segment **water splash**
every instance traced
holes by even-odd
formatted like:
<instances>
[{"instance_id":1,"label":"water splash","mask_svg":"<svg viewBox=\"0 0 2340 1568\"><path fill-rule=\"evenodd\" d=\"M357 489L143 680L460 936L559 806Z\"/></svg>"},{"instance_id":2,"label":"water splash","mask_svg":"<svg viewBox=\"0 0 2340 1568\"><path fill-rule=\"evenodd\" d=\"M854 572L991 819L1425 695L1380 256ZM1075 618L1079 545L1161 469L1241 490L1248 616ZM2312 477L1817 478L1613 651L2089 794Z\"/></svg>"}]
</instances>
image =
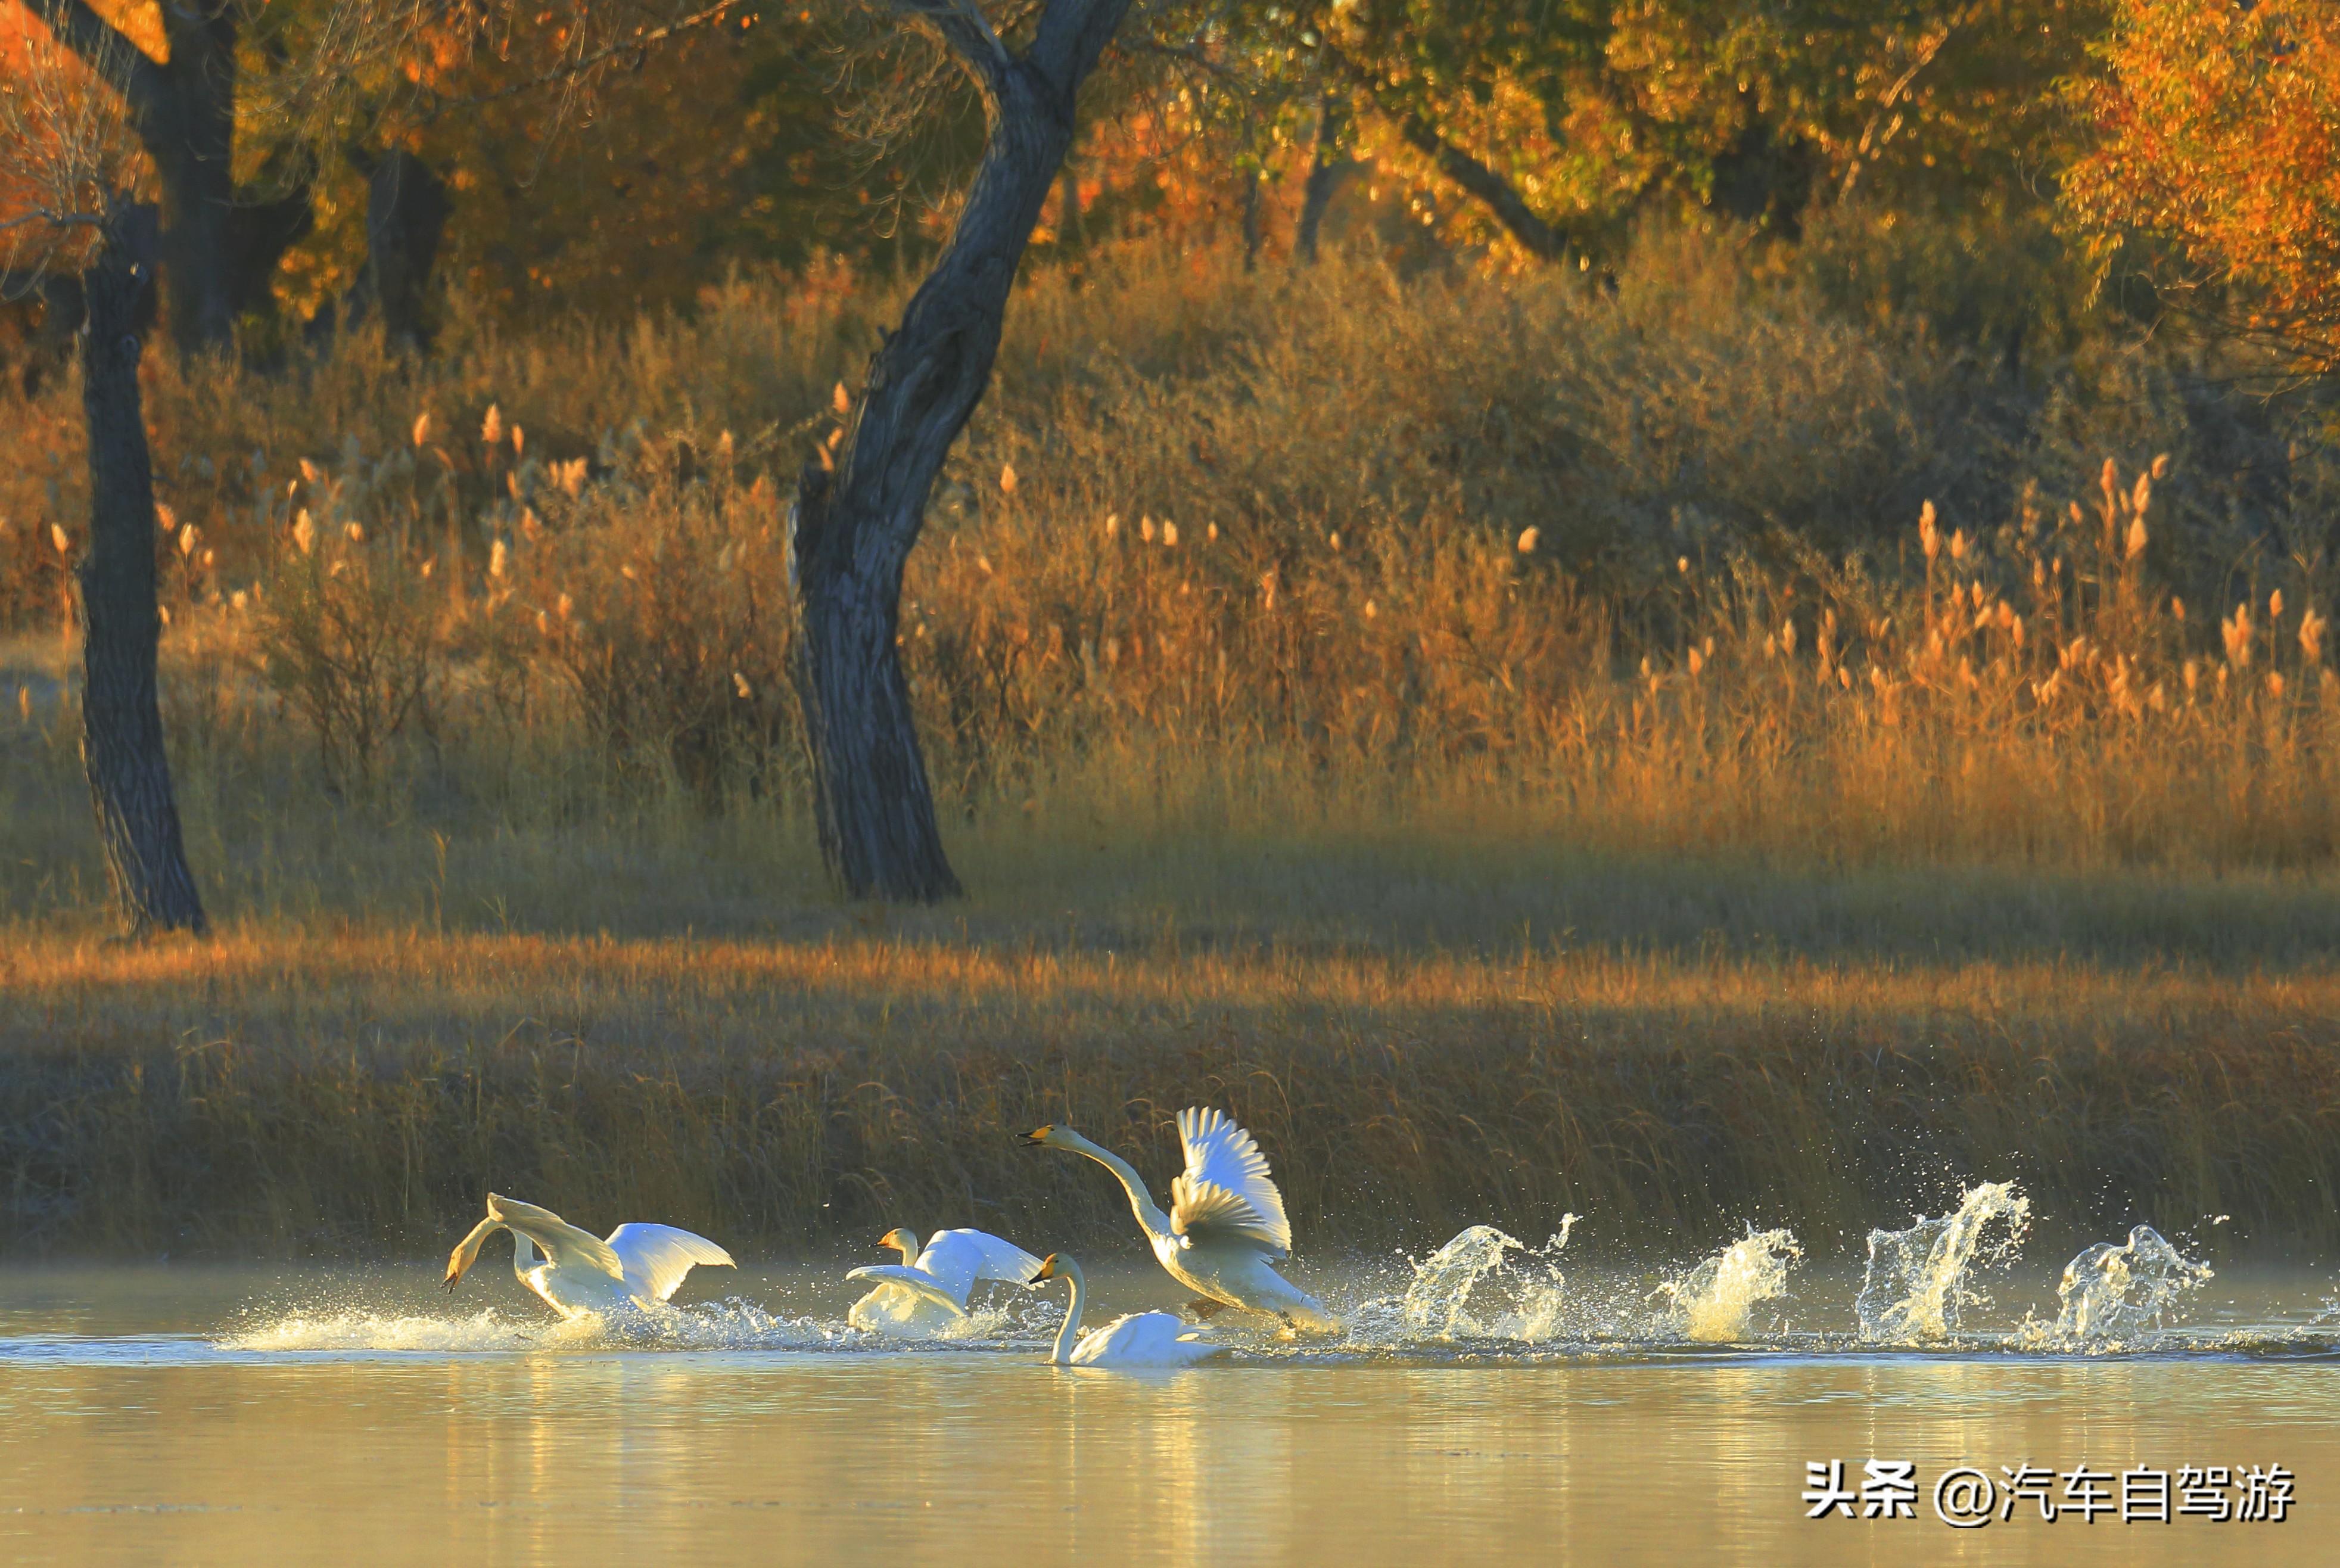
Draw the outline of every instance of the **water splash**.
<instances>
[{"instance_id":1,"label":"water splash","mask_svg":"<svg viewBox=\"0 0 2340 1568\"><path fill-rule=\"evenodd\" d=\"M1896 1232L1871 1230L1869 1240L1869 1257L1855 1306L1864 1341L1906 1344L1941 1338L1957 1332L1962 1312L1987 1300L1971 1277L1982 1269L2012 1262L2030 1225L2028 1200L2009 1182L1978 1184L1967 1189L1957 1212L1931 1221L1921 1216L1912 1227Z\"/></svg>"},{"instance_id":2,"label":"water splash","mask_svg":"<svg viewBox=\"0 0 2340 1568\"><path fill-rule=\"evenodd\" d=\"M1482 1280L1502 1266L1506 1253L1523 1249L1523 1244L1492 1226L1472 1226L1453 1237L1429 1258L1416 1263L1414 1278L1399 1307L1405 1323L1449 1337L1473 1326L1465 1313L1470 1295Z\"/></svg>"},{"instance_id":3,"label":"water splash","mask_svg":"<svg viewBox=\"0 0 2340 1568\"><path fill-rule=\"evenodd\" d=\"M1429 1257L1413 1264L1413 1277L1393 1315L1398 1338L1418 1337L1423 1332L1446 1339L1486 1337L1540 1341L1555 1332L1565 1299L1565 1279L1556 1263L1579 1216L1564 1214L1560 1229L1542 1246L1532 1248L1493 1226L1473 1226L1458 1234ZM1484 1285L1491 1298L1500 1290L1509 1295L1502 1308L1482 1321L1469 1312L1472 1297ZM1353 1315L1353 1330L1370 1334L1373 1320L1383 1315L1370 1304Z\"/></svg>"},{"instance_id":4,"label":"water splash","mask_svg":"<svg viewBox=\"0 0 2340 1568\"><path fill-rule=\"evenodd\" d=\"M222 1349L260 1352L372 1351L456 1352L505 1352L563 1347L599 1341L600 1327L589 1320L521 1321L490 1310L461 1317L382 1314L361 1311L296 1312L249 1324L216 1341Z\"/></svg>"},{"instance_id":5,"label":"water splash","mask_svg":"<svg viewBox=\"0 0 2340 1568\"><path fill-rule=\"evenodd\" d=\"M1659 1289L1671 1300L1676 1327L1688 1338L1700 1342L1732 1343L1746 1339L1752 1310L1760 1302L1785 1297L1789 1270L1803 1256L1803 1248L1790 1230L1758 1231L1750 1224L1745 1236Z\"/></svg>"},{"instance_id":6,"label":"water splash","mask_svg":"<svg viewBox=\"0 0 2340 1568\"><path fill-rule=\"evenodd\" d=\"M245 1352L366 1352L511 1353L612 1348L723 1350L825 1347L852 1343L859 1332L807 1317L787 1318L737 1298L726 1301L575 1318L510 1317L491 1309L462 1316L385 1313L357 1308L298 1310L253 1319L215 1341L221 1349Z\"/></svg>"},{"instance_id":7,"label":"water splash","mask_svg":"<svg viewBox=\"0 0 2340 1568\"><path fill-rule=\"evenodd\" d=\"M1512 1310L1501 1315L1493 1325L1498 1334L1532 1344L1552 1338L1560 1331L1563 1311L1567 1305L1566 1280L1557 1262L1579 1217L1572 1212L1563 1214L1559 1230L1541 1247L1529 1253L1540 1272L1540 1277L1522 1274L1517 1297Z\"/></svg>"},{"instance_id":8,"label":"water splash","mask_svg":"<svg viewBox=\"0 0 2340 1568\"><path fill-rule=\"evenodd\" d=\"M2182 1295L2199 1287L2214 1275L2210 1266L2186 1258L2148 1225L2133 1227L2126 1245L2098 1243L2083 1251L2066 1266L2059 1286L2060 1311L2047 1341L2058 1345L2127 1344L2161 1329L2165 1315Z\"/></svg>"}]
</instances>

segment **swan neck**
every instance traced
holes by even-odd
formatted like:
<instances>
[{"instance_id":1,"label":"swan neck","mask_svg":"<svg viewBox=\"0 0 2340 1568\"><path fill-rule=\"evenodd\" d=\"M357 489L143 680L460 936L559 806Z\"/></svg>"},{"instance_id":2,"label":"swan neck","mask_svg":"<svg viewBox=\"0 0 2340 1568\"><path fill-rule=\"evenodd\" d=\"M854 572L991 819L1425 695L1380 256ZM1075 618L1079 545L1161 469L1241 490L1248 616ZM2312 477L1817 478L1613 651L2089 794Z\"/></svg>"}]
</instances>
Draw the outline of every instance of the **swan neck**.
<instances>
[{"instance_id":1,"label":"swan neck","mask_svg":"<svg viewBox=\"0 0 2340 1568\"><path fill-rule=\"evenodd\" d=\"M1056 1338L1050 1359L1053 1365L1069 1365L1085 1305L1085 1279L1077 1263L1060 1257L1057 1269L1068 1282L1070 1293L1066 1316Z\"/></svg>"},{"instance_id":2,"label":"swan neck","mask_svg":"<svg viewBox=\"0 0 2340 1568\"><path fill-rule=\"evenodd\" d=\"M1167 1236L1170 1233L1170 1220L1148 1194L1138 1173L1126 1160L1080 1135L1074 1135L1080 1140L1074 1146L1082 1153L1112 1171L1124 1186L1139 1224L1151 1236Z\"/></svg>"}]
</instances>

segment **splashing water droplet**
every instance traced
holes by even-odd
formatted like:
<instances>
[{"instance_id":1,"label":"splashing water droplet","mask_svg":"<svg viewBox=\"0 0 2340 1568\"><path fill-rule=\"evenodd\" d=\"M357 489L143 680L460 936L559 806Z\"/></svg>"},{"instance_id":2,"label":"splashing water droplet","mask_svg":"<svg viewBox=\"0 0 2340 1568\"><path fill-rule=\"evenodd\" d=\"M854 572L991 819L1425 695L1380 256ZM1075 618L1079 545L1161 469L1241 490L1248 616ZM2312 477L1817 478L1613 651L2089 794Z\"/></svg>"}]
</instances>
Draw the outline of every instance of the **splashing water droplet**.
<instances>
[{"instance_id":1,"label":"splashing water droplet","mask_svg":"<svg viewBox=\"0 0 2340 1568\"><path fill-rule=\"evenodd\" d=\"M2186 1258L2150 1226L2134 1226L2125 1245L2100 1242L2083 1251L2066 1266L2058 1291L2062 1308L2048 1339L2057 1345L2127 1343L2162 1328L2165 1315L2179 1297L2206 1283L2214 1274L2208 1265Z\"/></svg>"},{"instance_id":2,"label":"splashing water droplet","mask_svg":"<svg viewBox=\"0 0 2340 1568\"><path fill-rule=\"evenodd\" d=\"M1864 1279L1855 1304L1863 1340L1908 1344L1956 1333L1962 1311L1987 1300L1969 1277L1980 1269L2012 1262L2030 1224L2028 1200L2009 1182L1984 1183L1967 1189L1956 1213L1896 1232L1871 1230Z\"/></svg>"},{"instance_id":3,"label":"splashing water droplet","mask_svg":"<svg viewBox=\"0 0 2340 1568\"><path fill-rule=\"evenodd\" d=\"M1431 1257L1415 1265L1415 1276L1402 1304L1401 1311L1407 1323L1450 1335L1472 1326L1464 1312L1470 1294L1482 1279L1501 1265L1507 1252L1522 1249L1522 1243L1496 1228L1484 1225L1472 1226L1454 1236Z\"/></svg>"},{"instance_id":4,"label":"splashing water droplet","mask_svg":"<svg viewBox=\"0 0 2340 1568\"><path fill-rule=\"evenodd\" d=\"M1786 1297L1788 1272L1803 1255L1803 1249L1791 1232L1784 1229L1759 1232L1750 1224L1745 1236L1660 1289L1671 1297L1680 1329L1691 1340L1727 1344L1747 1338L1751 1311L1759 1302Z\"/></svg>"}]
</instances>

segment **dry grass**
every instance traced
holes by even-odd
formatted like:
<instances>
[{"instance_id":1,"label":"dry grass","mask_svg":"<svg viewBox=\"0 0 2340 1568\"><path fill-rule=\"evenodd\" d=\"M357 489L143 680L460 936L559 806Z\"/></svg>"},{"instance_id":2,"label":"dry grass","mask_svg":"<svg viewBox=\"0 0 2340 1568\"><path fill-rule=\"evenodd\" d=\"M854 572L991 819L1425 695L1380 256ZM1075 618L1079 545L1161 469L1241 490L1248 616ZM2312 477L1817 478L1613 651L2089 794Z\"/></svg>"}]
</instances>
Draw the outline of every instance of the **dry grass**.
<instances>
[{"instance_id":1,"label":"dry grass","mask_svg":"<svg viewBox=\"0 0 2340 1568\"><path fill-rule=\"evenodd\" d=\"M967 856L994 890L951 914L880 916L778 898L764 912L791 936L620 938L344 928L332 936L247 925L207 944L136 948L25 931L0 962L0 1099L15 1248L430 1252L490 1183L589 1216L653 1215L787 1252L848 1245L889 1224L972 1220L1051 1240L1117 1238L1126 1216L1096 1173L1017 1151L1011 1133L1070 1119L1167 1178L1172 1113L1191 1100L1227 1105L1272 1150L1302 1233L1420 1244L1479 1220L1529 1233L1570 1209L1595 1216L1591 1236L1661 1252L1760 1219L1829 1249L1975 1176L2018 1176L2054 1228L2237 1216L2231 1238L2252 1246L2340 1241L2331 1195L2340 1176L2340 976L2326 964L2340 897L2302 886L1779 877L1741 869L1516 856L1484 843L1286 846L1246 872L1228 845L1208 867L1173 853L1025 868L1008 842ZM2097 958L1986 957L2058 946L2068 932L2096 937Z\"/></svg>"},{"instance_id":2,"label":"dry grass","mask_svg":"<svg viewBox=\"0 0 2340 1568\"><path fill-rule=\"evenodd\" d=\"M2099 344L2022 387L1948 351L1846 325L1803 290L1683 242L1654 244L1614 299L1568 282L1405 282L1364 264L1245 281L1216 261L1135 255L1104 285L1031 284L994 398L955 462L910 581L904 635L967 903L911 915L838 908L811 855L779 590L783 486L883 305L833 286L729 290L696 319L509 342L475 328L423 367L352 343L292 378L154 382L173 517L165 690L192 852L224 933L203 948L109 948L77 764L52 521L77 516L68 403L19 410L33 457L0 473L0 1132L16 1248L432 1248L490 1182L589 1216L647 1215L795 1249L969 1217L1047 1238L1116 1234L1126 1224L1093 1173L1016 1154L1011 1131L1069 1118L1167 1176L1169 1115L1190 1099L1225 1104L1264 1137L1303 1226L1416 1243L1482 1219L1527 1234L1572 1207L1634 1245L1784 1222L1818 1246L1899 1217L1960 1176L2016 1176L2073 1228L2230 1214L2257 1244L2337 1242L2340 690L2329 670L2331 451L2309 408L2205 399L2169 360Z\"/></svg>"}]
</instances>

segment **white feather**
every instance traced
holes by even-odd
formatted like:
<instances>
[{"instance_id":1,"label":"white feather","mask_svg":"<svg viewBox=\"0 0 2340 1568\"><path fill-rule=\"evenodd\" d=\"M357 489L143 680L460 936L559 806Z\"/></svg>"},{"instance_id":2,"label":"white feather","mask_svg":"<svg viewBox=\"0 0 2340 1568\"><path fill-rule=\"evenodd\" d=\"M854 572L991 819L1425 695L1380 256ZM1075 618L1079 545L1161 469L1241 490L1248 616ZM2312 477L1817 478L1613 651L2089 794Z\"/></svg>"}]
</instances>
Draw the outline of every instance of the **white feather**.
<instances>
[{"instance_id":1,"label":"white feather","mask_svg":"<svg viewBox=\"0 0 2340 1568\"><path fill-rule=\"evenodd\" d=\"M633 1295L661 1302L669 1298L694 1265L737 1266L726 1250L705 1238L679 1228L657 1224L630 1223L618 1226L608 1238L607 1245L621 1265L621 1276Z\"/></svg>"},{"instance_id":2,"label":"white feather","mask_svg":"<svg viewBox=\"0 0 2340 1568\"><path fill-rule=\"evenodd\" d=\"M1225 1348L1170 1314L1155 1311L1125 1315L1083 1336L1070 1355L1071 1365L1114 1367L1175 1367L1187 1365L1221 1353Z\"/></svg>"},{"instance_id":3,"label":"white feather","mask_svg":"<svg viewBox=\"0 0 2340 1568\"><path fill-rule=\"evenodd\" d=\"M1029 1282L1041 1267L1041 1259L996 1236L976 1229L937 1230L929 1238L914 1266L950 1294L956 1305L964 1312L975 1284L981 1279L1024 1285Z\"/></svg>"},{"instance_id":4,"label":"white feather","mask_svg":"<svg viewBox=\"0 0 2340 1568\"><path fill-rule=\"evenodd\" d=\"M1291 1230L1281 1195L1271 1176L1269 1164L1250 1135L1216 1108L1189 1108L1178 1114L1177 1124L1186 1159L1186 1170L1172 1183L1172 1229L1181 1236L1204 1239L1226 1233L1252 1237L1282 1255L1291 1249Z\"/></svg>"}]
</instances>

